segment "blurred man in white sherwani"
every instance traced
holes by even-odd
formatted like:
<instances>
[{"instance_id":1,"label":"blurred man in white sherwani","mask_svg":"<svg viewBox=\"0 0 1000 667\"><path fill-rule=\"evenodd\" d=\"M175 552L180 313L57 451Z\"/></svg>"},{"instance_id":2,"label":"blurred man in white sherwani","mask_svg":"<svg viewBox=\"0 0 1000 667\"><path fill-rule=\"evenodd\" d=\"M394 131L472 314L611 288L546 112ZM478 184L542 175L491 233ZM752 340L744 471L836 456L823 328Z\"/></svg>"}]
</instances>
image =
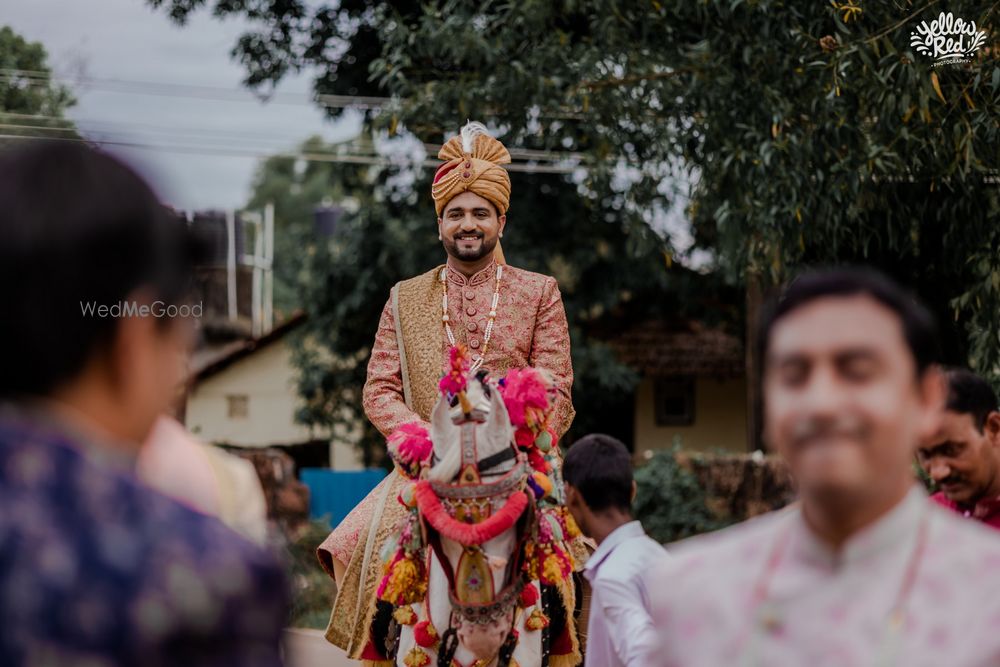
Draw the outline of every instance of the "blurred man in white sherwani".
<instances>
[{"instance_id":1,"label":"blurred man in white sherwani","mask_svg":"<svg viewBox=\"0 0 1000 667\"><path fill-rule=\"evenodd\" d=\"M936 429L945 395L941 374L935 364L936 342L932 322L925 310L884 277L870 272L843 270L805 275L790 285L761 329L766 439L787 460L802 500L796 506L692 542L654 575L654 618L660 629L662 665L690 667L730 665L845 667L874 665L976 667L1000 664L1000 535L932 504L913 478L914 447Z\"/></svg>"}]
</instances>

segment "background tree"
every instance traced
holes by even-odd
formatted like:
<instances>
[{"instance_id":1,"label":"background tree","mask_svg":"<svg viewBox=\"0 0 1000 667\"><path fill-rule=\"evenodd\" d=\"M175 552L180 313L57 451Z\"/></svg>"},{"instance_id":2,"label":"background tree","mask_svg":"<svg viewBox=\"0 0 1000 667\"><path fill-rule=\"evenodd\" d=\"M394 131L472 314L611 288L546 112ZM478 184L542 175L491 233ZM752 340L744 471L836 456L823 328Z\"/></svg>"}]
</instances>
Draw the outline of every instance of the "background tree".
<instances>
[{"instance_id":1,"label":"background tree","mask_svg":"<svg viewBox=\"0 0 1000 667\"><path fill-rule=\"evenodd\" d=\"M1000 322L993 316L1000 302L1000 228L995 223L1000 204L995 183L1000 152L1000 65L997 60L996 4L966 0L935 2L839 0L805 3L782 0L710 0L682 3L588 0L485 2L462 1L369 3L358 0L316 7L297 0L212 1L216 15L242 15L254 27L233 49L247 69L247 85L267 88L295 67L317 68L316 93L389 98L365 111L367 126L439 143L466 117L487 117L505 130L504 140L513 147L550 151L587 171L578 188L596 216L610 215L634 247L659 243L649 226L669 204L672 182L690 196L687 212L700 245L718 250L718 263L734 286L748 280L753 294L788 277L801 266L819 262L864 261L878 265L914 287L929 303L946 329L946 360L973 365L996 379L1000 373ZM910 48L910 30L944 10L974 22L989 35L986 43L964 64L937 68ZM148 0L180 21L207 0ZM626 173L628 187L615 187Z\"/></svg>"},{"instance_id":2,"label":"background tree","mask_svg":"<svg viewBox=\"0 0 1000 667\"><path fill-rule=\"evenodd\" d=\"M56 136L72 139L79 138L71 122L65 119L65 111L76 103L69 88L53 81L46 50L41 43L28 41L6 25L0 29L0 135L37 136ZM58 128L54 130L45 130L40 128Z\"/></svg>"}]
</instances>

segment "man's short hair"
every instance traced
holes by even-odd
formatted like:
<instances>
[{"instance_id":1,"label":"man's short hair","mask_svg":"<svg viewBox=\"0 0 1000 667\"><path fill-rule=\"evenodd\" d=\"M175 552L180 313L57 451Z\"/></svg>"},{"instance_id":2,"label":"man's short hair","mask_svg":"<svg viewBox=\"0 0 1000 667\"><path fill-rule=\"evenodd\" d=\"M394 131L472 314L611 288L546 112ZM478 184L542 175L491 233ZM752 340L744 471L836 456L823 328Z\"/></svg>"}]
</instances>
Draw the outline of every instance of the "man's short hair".
<instances>
[{"instance_id":1,"label":"man's short hair","mask_svg":"<svg viewBox=\"0 0 1000 667\"><path fill-rule=\"evenodd\" d=\"M563 463L562 472L564 480L580 492L586 505L593 511L600 511L613 507L628 512L631 507L633 476L631 457L624 444L611 436L600 434L590 434L580 439L570 446Z\"/></svg>"},{"instance_id":2,"label":"man's short hair","mask_svg":"<svg viewBox=\"0 0 1000 667\"><path fill-rule=\"evenodd\" d=\"M978 375L966 369L958 368L947 368L945 374L948 385L948 393L946 405L947 410L961 414L968 414L972 416L974 424L981 433L984 428L989 414L998 409L998 400L995 391L987 381Z\"/></svg>"},{"instance_id":3,"label":"man's short hair","mask_svg":"<svg viewBox=\"0 0 1000 667\"><path fill-rule=\"evenodd\" d=\"M921 303L884 274L869 268L849 267L811 271L802 274L791 282L777 299L762 311L758 333L759 358L763 360L769 348L771 332L779 321L796 310L817 300L832 297L868 296L890 310L899 318L907 345L915 363L918 378L940 358L936 325L931 314Z\"/></svg>"},{"instance_id":4,"label":"man's short hair","mask_svg":"<svg viewBox=\"0 0 1000 667\"><path fill-rule=\"evenodd\" d=\"M0 319L0 398L44 396L79 373L93 354L113 340L119 319L84 313L85 304L110 307L125 300L136 288L148 289L149 297L170 306L188 294L199 249L183 222L161 205L147 184L129 168L110 156L80 144L37 141L0 151L0 282L6 294Z\"/></svg>"}]
</instances>

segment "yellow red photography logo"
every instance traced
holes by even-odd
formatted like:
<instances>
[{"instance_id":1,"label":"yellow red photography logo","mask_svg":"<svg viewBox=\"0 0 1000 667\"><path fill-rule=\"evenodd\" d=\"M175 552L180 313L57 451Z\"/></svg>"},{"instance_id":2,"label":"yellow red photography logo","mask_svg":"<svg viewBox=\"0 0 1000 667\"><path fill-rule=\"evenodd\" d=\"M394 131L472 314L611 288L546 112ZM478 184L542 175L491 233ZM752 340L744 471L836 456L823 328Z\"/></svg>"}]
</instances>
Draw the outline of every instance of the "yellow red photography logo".
<instances>
[{"instance_id":1,"label":"yellow red photography logo","mask_svg":"<svg viewBox=\"0 0 1000 667\"><path fill-rule=\"evenodd\" d=\"M911 33L910 44L919 54L933 58L935 66L968 62L973 54L985 43L987 36L986 32L978 29L975 21L967 21L949 12L941 12L936 20L921 22Z\"/></svg>"}]
</instances>

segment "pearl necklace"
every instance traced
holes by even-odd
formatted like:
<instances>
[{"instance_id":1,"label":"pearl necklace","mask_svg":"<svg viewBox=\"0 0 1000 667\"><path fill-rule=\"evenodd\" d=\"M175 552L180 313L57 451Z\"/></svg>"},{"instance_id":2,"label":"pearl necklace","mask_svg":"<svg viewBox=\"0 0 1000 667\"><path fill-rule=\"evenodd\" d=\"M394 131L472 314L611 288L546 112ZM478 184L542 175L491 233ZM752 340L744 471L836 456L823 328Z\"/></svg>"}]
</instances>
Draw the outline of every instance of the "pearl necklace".
<instances>
[{"instance_id":1,"label":"pearl necklace","mask_svg":"<svg viewBox=\"0 0 1000 667\"><path fill-rule=\"evenodd\" d=\"M476 356L470 370L473 374L481 367L484 362L493 329L496 316L503 265L498 264L496 268L495 287L484 335L482 353ZM450 326L450 319L448 305L447 273L449 268L446 266L441 270L440 279L443 294L442 303L442 320L449 343L452 347L456 346L456 339Z\"/></svg>"}]
</instances>

